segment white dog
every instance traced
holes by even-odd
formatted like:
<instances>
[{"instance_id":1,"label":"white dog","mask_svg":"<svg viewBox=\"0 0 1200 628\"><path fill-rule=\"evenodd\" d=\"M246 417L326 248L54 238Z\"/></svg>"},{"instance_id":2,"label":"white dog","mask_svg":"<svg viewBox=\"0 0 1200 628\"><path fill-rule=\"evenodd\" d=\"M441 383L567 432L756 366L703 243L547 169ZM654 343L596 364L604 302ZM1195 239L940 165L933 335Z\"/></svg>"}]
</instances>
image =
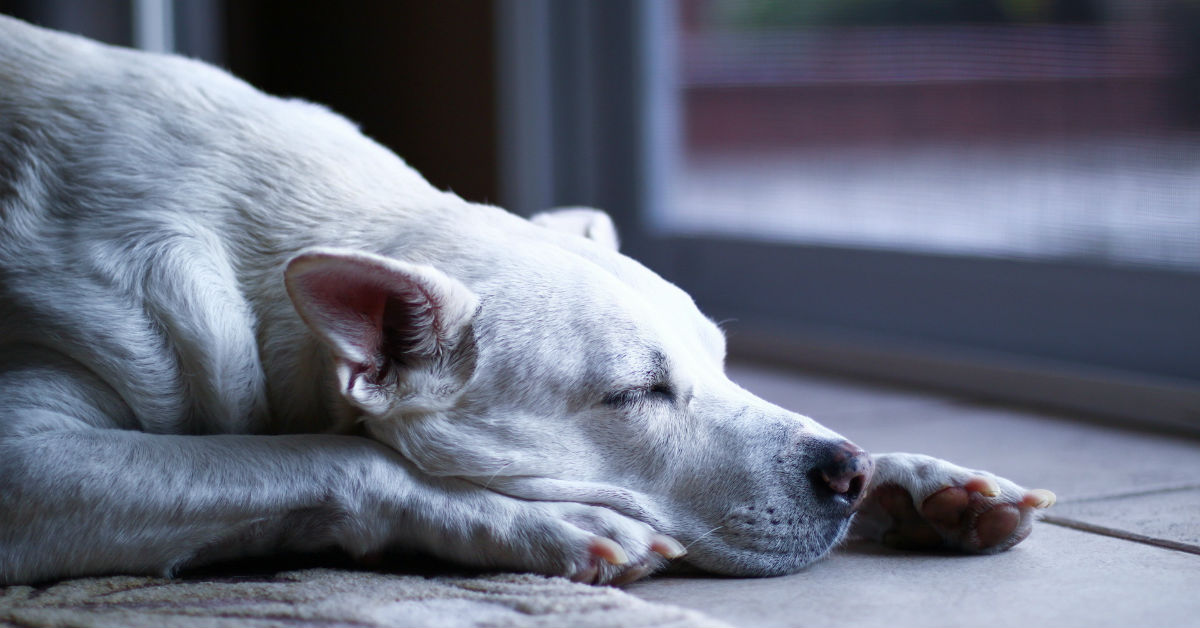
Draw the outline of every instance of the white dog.
<instances>
[{"instance_id":1,"label":"white dog","mask_svg":"<svg viewBox=\"0 0 1200 628\"><path fill-rule=\"evenodd\" d=\"M469 565L557 574L588 582L625 582L679 558L713 572L747 575L787 574L819 558L846 535L857 507L859 531L901 545L939 545L984 552L1005 550L1029 534L1032 508L1047 506L1053 496L928 457L899 454L872 457L808 418L768 404L731 383L723 373L724 337L684 293L617 251L611 224L603 214L578 210L530 221L435 190L404 162L322 107L267 96L215 68L188 60L115 48L0 17L0 584L104 573L171 573L183 567L247 555L340 548L356 556L388 549L416 549Z\"/></svg>"}]
</instances>

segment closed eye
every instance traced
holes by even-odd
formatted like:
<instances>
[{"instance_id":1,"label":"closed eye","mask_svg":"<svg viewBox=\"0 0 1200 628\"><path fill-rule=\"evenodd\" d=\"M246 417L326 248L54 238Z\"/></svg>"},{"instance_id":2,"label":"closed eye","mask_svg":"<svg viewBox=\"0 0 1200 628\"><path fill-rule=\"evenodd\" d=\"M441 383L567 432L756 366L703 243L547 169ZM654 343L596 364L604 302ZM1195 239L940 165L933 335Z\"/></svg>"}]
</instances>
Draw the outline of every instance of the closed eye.
<instances>
[{"instance_id":1,"label":"closed eye","mask_svg":"<svg viewBox=\"0 0 1200 628\"><path fill-rule=\"evenodd\" d=\"M603 404L612 407L626 407L644 401L660 401L673 404L677 400L676 390L668 383L662 382L650 385L631 388L609 393L603 398Z\"/></svg>"},{"instance_id":2,"label":"closed eye","mask_svg":"<svg viewBox=\"0 0 1200 628\"><path fill-rule=\"evenodd\" d=\"M676 394L674 388L669 384L664 382L662 383L657 383L649 387L647 394L651 396L657 396L669 402L674 402L676 398Z\"/></svg>"}]
</instances>

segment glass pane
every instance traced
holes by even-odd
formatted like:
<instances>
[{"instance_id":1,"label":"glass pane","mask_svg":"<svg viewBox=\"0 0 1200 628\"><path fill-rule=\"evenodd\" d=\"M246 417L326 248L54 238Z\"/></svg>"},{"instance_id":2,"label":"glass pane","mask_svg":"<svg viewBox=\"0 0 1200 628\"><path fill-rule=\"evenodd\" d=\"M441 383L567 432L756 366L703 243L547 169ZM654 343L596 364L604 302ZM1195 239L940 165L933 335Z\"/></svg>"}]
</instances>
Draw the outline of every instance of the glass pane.
<instances>
[{"instance_id":1,"label":"glass pane","mask_svg":"<svg viewBox=\"0 0 1200 628\"><path fill-rule=\"evenodd\" d=\"M1066 259L1200 271L1200 3L1118 0L680 0L677 4L678 73L675 93L681 121L676 170L667 200L655 215L655 227L672 233L722 235L803 243L1036 259Z\"/></svg>"}]
</instances>

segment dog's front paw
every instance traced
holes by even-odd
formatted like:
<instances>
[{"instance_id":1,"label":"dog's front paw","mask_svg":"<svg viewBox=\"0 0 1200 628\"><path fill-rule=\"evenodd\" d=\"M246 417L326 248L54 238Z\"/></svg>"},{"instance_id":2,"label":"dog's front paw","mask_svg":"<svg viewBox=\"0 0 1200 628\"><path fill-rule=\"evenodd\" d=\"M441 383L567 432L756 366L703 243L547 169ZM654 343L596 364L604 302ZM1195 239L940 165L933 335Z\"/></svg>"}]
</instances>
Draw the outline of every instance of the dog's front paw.
<instances>
[{"instance_id":1,"label":"dog's front paw","mask_svg":"<svg viewBox=\"0 0 1200 628\"><path fill-rule=\"evenodd\" d=\"M943 548L976 553L995 553L1009 549L1026 538L1031 532L1035 510L1047 508L1055 502L1055 494L1045 489L1026 490L1009 481L986 472L970 470L932 457L910 454L887 454L876 457L876 474L871 490L856 519L855 532L876 539L890 546L907 549L928 549Z\"/></svg>"},{"instance_id":2,"label":"dog's front paw","mask_svg":"<svg viewBox=\"0 0 1200 628\"><path fill-rule=\"evenodd\" d=\"M665 566L667 560L682 557L686 552L685 548L673 538L657 533L648 525L628 518L604 508L572 503L546 504L556 511L564 525L565 541L570 547L563 575L576 582L619 585L640 579Z\"/></svg>"}]
</instances>

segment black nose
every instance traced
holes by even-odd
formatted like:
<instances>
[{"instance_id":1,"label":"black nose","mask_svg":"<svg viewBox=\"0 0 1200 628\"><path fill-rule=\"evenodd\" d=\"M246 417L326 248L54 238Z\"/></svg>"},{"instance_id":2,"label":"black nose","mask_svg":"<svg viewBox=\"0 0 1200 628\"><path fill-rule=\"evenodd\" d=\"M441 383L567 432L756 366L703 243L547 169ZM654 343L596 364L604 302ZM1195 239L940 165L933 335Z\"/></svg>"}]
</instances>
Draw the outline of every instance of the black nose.
<instances>
[{"instance_id":1,"label":"black nose","mask_svg":"<svg viewBox=\"0 0 1200 628\"><path fill-rule=\"evenodd\" d=\"M842 502L851 510L857 509L866 491L874 466L873 460L869 454L849 441L842 441L831 446L819 464L809 472L809 477L816 492L836 501Z\"/></svg>"}]
</instances>

